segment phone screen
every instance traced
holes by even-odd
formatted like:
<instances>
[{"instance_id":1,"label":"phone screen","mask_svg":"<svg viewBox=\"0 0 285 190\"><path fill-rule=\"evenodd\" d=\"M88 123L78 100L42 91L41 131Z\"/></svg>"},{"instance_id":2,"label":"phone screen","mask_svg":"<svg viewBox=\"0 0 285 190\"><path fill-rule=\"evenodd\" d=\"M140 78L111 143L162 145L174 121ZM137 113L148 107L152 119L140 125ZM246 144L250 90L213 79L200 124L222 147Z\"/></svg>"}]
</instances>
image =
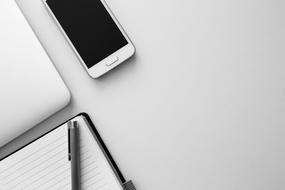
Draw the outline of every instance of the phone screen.
<instances>
[{"instance_id":1,"label":"phone screen","mask_svg":"<svg viewBox=\"0 0 285 190\"><path fill-rule=\"evenodd\" d=\"M88 68L90 68L107 57L123 47L128 44L128 42L100 0L47 0L46 2L75 48L85 63Z\"/></svg>"}]
</instances>

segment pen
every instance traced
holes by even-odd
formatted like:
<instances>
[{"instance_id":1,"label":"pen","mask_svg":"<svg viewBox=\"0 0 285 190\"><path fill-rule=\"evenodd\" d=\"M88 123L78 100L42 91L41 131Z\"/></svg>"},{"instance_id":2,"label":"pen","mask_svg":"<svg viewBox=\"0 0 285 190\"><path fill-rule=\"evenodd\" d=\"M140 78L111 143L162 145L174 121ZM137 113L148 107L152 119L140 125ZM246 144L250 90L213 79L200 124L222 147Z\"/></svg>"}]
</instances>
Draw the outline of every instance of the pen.
<instances>
[{"instance_id":1,"label":"pen","mask_svg":"<svg viewBox=\"0 0 285 190\"><path fill-rule=\"evenodd\" d=\"M70 122L68 123L69 141L69 159L71 162L71 176L72 190L80 190L80 152L79 135L79 131L78 122L74 121L75 122Z\"/></svg>"}]
</instances>

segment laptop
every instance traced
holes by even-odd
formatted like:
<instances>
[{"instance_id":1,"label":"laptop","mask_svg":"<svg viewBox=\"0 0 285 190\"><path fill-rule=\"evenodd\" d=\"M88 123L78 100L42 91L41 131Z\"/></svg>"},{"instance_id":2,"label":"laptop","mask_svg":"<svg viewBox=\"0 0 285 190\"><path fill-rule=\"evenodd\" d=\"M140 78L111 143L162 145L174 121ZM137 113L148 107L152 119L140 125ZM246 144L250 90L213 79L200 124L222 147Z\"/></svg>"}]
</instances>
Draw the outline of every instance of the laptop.
<instances>
[{"instance_id":1,"label":"laptop","mask_svg":"<svg viewBox=\"0 0 285 190\"><path fill-rule=\"evenodd\" d=\"M47 118L66 106L70 100L70 93L65 84L46 53L31 28L22 14L15 1L11 0L0 0L0 7L0 90L0 147Z\"/></svg>"}]
</instances>

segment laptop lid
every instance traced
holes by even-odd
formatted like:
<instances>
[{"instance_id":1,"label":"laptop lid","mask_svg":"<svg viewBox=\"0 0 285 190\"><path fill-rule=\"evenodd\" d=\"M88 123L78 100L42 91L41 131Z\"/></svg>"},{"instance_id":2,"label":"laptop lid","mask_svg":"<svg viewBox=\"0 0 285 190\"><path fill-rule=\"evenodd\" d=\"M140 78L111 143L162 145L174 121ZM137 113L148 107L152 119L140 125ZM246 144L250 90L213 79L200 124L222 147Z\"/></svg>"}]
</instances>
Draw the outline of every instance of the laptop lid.
<instances>
[{"instance_id":1,"label":"laptop lid","mask_svg":"<svg viewBox=\"0 0 285 190\"><path fill-rule=\"evenodd\" d=\"M63 81L38 40L22 14L15 1L11 0L0 0L0 24L1 28L0 33L0 117L0 146L16 137L66 106L69 102L70 98L70 94Z\"/></svg>"}]
</instances>

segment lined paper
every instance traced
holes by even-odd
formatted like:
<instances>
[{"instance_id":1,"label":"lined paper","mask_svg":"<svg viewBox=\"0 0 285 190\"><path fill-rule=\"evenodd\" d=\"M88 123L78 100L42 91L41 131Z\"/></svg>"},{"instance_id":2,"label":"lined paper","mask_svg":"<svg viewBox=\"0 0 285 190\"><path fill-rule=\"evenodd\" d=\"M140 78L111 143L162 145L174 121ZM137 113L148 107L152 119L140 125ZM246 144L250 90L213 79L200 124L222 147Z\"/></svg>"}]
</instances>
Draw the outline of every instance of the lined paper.
<instances>
[{"instance_id":1,"label":"lined paper","mask_svg":"<svg viewBox=\"0 0 285 190\"><path fill-rule=\"evenodd\" d=\"M80 128L81 162L81 186L83 190L122 190L122 187L117 179L106 158L99 146L87 124L85 120L80 116L75 119L78 123Z\"/></svg>"},{"instance_id":2,"label":"lined paper","mask_svg":"<svg viewBox=\"0 0 285 190\"><path fill-rule=\"evenodd\" d=\"M15 153L0 162L0 189L7 190L60 190L71 190L71 164L68 158L68 132L67 124L64 124L41 138ZM106 158L83 117L79 116L72 121L77 121L79 125L80 139L81 178L81 184L82 190L123 190L123 189Z\"/></svg>"},{"instance_id":3,"label":"lined paper","mask_svg":"<svg viewBox=\"0 0 285 190\"><path fill-rule=\"evenodd\" d=\"M71 179L71 172L70 163L68 159L68 144L67 127L60 127L42 137L38 140L29 145L5 159L0 162L0 185L1 189L10 190L16 190L49 189L62 189L64 185L66 189L70 189Z\"/></svg>"}]
</instances>

